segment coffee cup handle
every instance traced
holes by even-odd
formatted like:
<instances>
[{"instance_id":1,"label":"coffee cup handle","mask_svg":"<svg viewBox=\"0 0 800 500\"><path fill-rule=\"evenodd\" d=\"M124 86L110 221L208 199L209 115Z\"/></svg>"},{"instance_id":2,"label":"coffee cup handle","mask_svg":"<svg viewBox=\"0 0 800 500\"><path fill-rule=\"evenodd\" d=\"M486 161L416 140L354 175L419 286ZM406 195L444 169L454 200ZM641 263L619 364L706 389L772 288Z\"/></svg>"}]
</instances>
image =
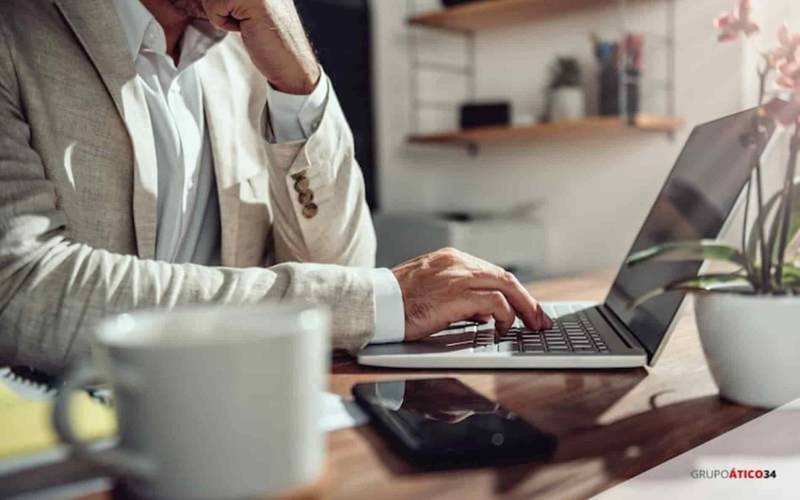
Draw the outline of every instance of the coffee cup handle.
<instances>
[{"instance_id":1,"label":"coffee cup handle","mask_svg":"<svg viewBox=\"0 0 800 500\"><path fill-rule=\"evenodd\" d=\"M70 447L74 454L88 461L109 469L116 474L124 475L144 479L152 477L155 472L155 464L145 457L139 456L130 451L122 449L117 445L111 448L103 449L95 449L88 443L79 439L74 431L70 419L70 402L72 393L84 389L87 385L100 383L103 379L101 375L92 365L81 365L66 375L64 382L56 397L52 415L52 422L55 430L61 440Z\"/></svg>"}]
</instances>

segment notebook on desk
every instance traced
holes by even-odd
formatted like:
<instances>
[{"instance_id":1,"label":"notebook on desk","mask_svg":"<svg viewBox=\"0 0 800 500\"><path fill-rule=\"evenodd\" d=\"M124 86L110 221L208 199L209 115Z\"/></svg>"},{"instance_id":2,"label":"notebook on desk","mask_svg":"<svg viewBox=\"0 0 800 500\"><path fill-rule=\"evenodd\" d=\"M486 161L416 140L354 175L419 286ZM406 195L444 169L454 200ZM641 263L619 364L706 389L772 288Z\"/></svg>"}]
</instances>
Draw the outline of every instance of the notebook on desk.
<instances>
[{"instance_id":1,"label":"notebook on desk","mask_svg":"<svg viewBox=\"0 0 800 500\"><path fill-rule=\"evenodd\" d=\"M52 427L51 419L54 391L45 386L15 376L10 369L1 368L0 376L0 476L9 470L14 469L21 463L37 464L37 455L44 457L50 452L59 448L59 441ZM74 416L75 428L82 439L93 440L111 436L115 432L116 422L112 409L84 393L75 395Z\"/></svg>"}]
</instances>

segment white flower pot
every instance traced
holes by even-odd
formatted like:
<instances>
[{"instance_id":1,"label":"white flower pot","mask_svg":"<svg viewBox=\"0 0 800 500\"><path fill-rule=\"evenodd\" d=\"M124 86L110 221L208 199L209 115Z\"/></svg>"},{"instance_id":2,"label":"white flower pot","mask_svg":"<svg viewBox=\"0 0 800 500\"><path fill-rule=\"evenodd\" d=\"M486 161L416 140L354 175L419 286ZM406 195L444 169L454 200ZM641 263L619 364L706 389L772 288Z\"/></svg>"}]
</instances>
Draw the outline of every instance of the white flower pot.
<instances>
[{"instance_id":1,"label":"white flower pot","mask_svg":"<svg viewBox=\"0 0 800 500\"><path fill-rule=\"evenodd\" d=\"M578 120L584 118L586 114L585 96L582 88L578 87L562 87L554 90L550 93L551 105L551 121L556 122Z\"/></svg>"},{"instance_id":2,"label":"white flower pot","mask_svg":"<svg viewBox=\"0 0 800 500\"><path fill-rule=\"evenodd\" d=\"M774 408L800 397L800 297L781 297L728 294L701 294L695 297L696 320L703 348L712 374L722 397L738 403L765 408Z\"/></svg>"}]
</instances>

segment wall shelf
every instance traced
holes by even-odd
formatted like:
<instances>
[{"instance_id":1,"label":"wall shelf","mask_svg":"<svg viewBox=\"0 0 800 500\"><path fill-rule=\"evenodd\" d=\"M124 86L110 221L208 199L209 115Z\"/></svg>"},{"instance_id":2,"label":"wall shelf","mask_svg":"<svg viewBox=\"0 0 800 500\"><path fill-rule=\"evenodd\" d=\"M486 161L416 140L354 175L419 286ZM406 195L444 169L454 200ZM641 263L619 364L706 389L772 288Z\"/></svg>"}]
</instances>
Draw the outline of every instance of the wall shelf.
<instances>
[{"instance_id":1,"label":"wall shelf","mask_svg":"<svg viewBox=\"0 0 800 500\"><path fill-rule=\"evenodd\" d=\"M618 117L591 117L574 121L533 125L485 127L458 131L409 135L408 141L413 144L464 145L475 151L479 144L494 142L551 138L603 137L632 132L651 132L672 133L684 125L680 118L642 114L637 116L634 124L630 125L625 119Z\"/></svg>"},{"instance_id":2,"label":"wall shelf","mask_svg":"<svg viewBox=\"0 0 800 500\"><path fill-rule=\"evenodd\" d=\"M416 0L406 0L406 19L409 30L409 44L410 132L408 142L414 144L447 145L465 146L474 155L482 143L519 140L531 141L540 138L575 138L583 136L597 136L606 137L616 134L650 132L672 133L682 126L682 121L676 117L675 86L675 38L676 0L478 0L449 8L423 12L416 8ZM421 112L430 109L458 112L457 103L478 101L477 83L476 32L483 29L518 23L544 20L571 12L593 9L615 8L619 22L619 39L632 32L626 22L628 6L646 3L664 5L664 34L647 33L648 40L655 39L666 47L666 54L663 58L665 76L653 79L646 75L637 82L664 95L664 105L647 109L633 108L640 113L632 124L628 123L628 94L624 90L628 76L620 63L619 116L609 117L590 117L570 122L536 125L491 127L439 133L424 133L421 124ZM430 28L464 39L465 57L464 65L449 61L445 64L432 64L421 56L427 51L419 34ZM466 83L465 95L444 103L432 99L423 92L419 74L423 69L462 75Z\"/></svg>"},{"instance_id":3,"label":"wall shelf","mask_svg":"<svg viewBox=\"0 0 800 500\"><path fill-rule=\"evenodd\" d=\"M600 7L606 7L616 4L616 0L481 0L462 5L419 14L408 18L408 23L413 25L467 32L472 32L495 27L550 17L570 12ZM647 0L628 0L629 3L640 2Z\"/></svg>"}]
</instances>

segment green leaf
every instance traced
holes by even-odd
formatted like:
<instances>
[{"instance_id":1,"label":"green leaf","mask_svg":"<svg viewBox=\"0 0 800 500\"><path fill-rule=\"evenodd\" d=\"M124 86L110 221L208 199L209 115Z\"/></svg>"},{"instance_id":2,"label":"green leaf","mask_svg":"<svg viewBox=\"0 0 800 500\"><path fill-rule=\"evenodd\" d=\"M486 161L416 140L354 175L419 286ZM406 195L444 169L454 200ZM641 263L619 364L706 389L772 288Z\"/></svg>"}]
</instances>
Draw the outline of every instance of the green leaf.
<instances>
[{"instance_id":1,"label":"green leaf","mask_svg":"<svg viewBox=\"0 0 800 500\"><path fill-rule=\"evenodd\" d=\"M764 205L764 210L760 212L752 225L748 239L747 248L747 254L751 256L756 256L759 240L759 235L758 230L759 224L764 224L764 232L767 239L767 248L773 248L773 254L771 258L775 258L778 251L776 239L778 234L779 222L776 217L780 213L771 213L781 205L779 203L782 198L782 190L772 196ZM791 218L788 241L792 241L797 236L800 231L800 200L798 194L800 194L800 180L795 180L793 187L795 193L791 209ZM772 214L773 218L771 222L768 226L767 222ZM765 260L763 255L760 260Z\"/></svg>"},{"instance_id":2,"label":"green leaf","mask_svg":"<svg viewBox=\"0 0 800 500\"><path fill-rule=\"evenodd\" d=\"M753 259L755 264L755 257L758 253L759 241L760 241L758 229L760 225L764 225L764 233L766 236L768 229L766 226L766 222L773 210L777 206L781 198L781 193L777 193L764 204L763 210L759 211L758 215L751 228L747 248L747 255L750 255ZM772 235L766 237L768 241L772 239ZM764 256L760 257L764 260Z\"/></svg>"},{"instance_id":3,"label":"green leaf","mask_svg":"<svg viewBox=\"0 0 800 500\"><path fill-rule=\"evenodd\" d=\"M736 273L716 274L709 274L680 279L672 282L663 287L651 291L640 297L631 303L631 308L634 308L658 296L668 292L679 291L688 293L729 292L739 292L738 288L746 286L751 291L754 289L753 285L742 271L737 271Z\"/></svg>"},{"instance_id":4,"label":"green leaf","mask_svg":"<svg viewBox=\"0 0 800 500\"><path fill-rule=\"evenodd\" d=\"M800 286L800 263L784 263L782 277L783 275L783 285L790 287L795 287Z\"/></svg>"},{"instance_id":5,"label":"green leaf","mask_svg":"<svg viewBox=\"0 0 800 500\"><path fill-rule=\"evenodd\" d=\"M701 240L697 241L673 242L658 245L636 253L629 257L626 262L630 267L647 261L693 261L712 260L732 262L740 266L746 267L746 259L739 250L729 245L713 240Z\"/></svg>"},{"instance_id":6,"label":"green leaf","mask_svg":"<svg viewBox=\"0 0 800 500\"><path fill-rule=\"evenodd\" d=\"M791 211L787 243L791 244L800 234L800 189L795 189ZM795 187L800 186L800 183L796 183Z\"/></svg>"},{"instance_id":7,"label":"green leaf","mask_svg":"<svg viewBox=\"0 0 800 500\"><path fill-rule=\"evenodd\" d=\"M783 291L796 295L800 295L800 260L796 260L793 262L785 262L783 268Z\"/></svg>"}]
</instances>

